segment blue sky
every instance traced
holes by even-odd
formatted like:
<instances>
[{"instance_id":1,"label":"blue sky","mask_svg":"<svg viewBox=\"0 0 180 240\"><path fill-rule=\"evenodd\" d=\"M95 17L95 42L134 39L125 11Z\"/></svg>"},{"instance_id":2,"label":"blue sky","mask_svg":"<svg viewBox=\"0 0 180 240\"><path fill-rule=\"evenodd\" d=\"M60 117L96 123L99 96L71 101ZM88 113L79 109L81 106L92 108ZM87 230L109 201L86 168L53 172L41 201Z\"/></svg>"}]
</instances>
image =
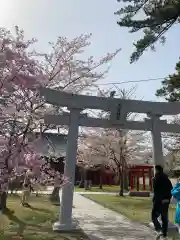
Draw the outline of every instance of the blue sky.
<instances>
[{"instance_id":1,"label":"blue sky","mask_svg":"<svg viewBox=\"0 0 180 240\"><path fill-rule=\"evenodd\" d=\"M18 25L19 27L24 29L27 37L37 37L41 44L38 46L45 51L48 41L55 40L57 36L64 36L70 38L75 37L83 33L92 33L92 44L87 53L87 54L99 57L107 52L111 52L120 47L122 50L120 54L113 60L111 69L107 78L103 81L104 83L113 82L131 81L136 80L152 78L160 78L174 72L175 63L179 60L179 51L177 51L179 33L177 30L178 25L174 27L167 33L167 41L165 46L158 45L157 51L155 53L150 51L146 52L136 64L129 64L129 58L133 48L132 43L141 36L141 33L135 34L129 34L127 29L121 28L116 24L118 17L113 14L121 5L114 0L93 0L89 1L81 0L0 0L0 27L6 27L11 29L14 25ZM137 84L123 84L122 87L127 88L137 85L136 98L140 99L157 101L158 100L155 96L155 91L160 85L160 81L153 81Z\"/></svg>"}]
</instances>

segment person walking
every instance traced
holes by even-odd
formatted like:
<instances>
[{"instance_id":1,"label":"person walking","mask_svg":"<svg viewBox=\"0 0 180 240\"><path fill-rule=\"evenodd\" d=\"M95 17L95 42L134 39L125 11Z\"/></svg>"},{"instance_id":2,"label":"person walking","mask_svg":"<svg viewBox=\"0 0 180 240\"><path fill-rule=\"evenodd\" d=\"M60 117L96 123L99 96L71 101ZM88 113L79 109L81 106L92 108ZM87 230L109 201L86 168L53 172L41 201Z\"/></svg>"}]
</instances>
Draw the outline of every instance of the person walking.
<instances>
[{"instance_id":1,"label":"person walking","mask_svg":"<svg viewBox=\"0 0 180 240\"><path fill-rule=\"evenodd\" d=\"M177 181L177 183L172 190L171 193L173 197L174 198L175 198L177 202L176 211L175 218L175 222L177 225L179 233L180 235L180 176Z\"/></svg>"},{"instance_id":2,"label":"person walking","mask_svg":"<svg viewBox=\"0 0 180 240\"><path fill-rule=\"evenodd\" d=\"M159 165L155 165L155 176L153 180L153 185L154 193L153 200L152 217L152 221L154 225L155 229L157 233L157 239L167 239L168 227L168 212L170 201L172 196L171 191L173 188L172 184L167 175L163 172L163 168ZM161 217L162 224L161 225L158 219L160 217Z\"/></svg>"},{"instance_id":3,"label":"person walking","mask_svg":"<svg viewBox=\"0 0 180 240\"><path fill-rule=\"evenodd\" d=\"M28 202L28 198L30 194L31 184L30 178L29 175L29 171L26 171L25 173L23 187L22 198L21 202L23 206L27 206L29 205Z\"/></svg>"}]
</instances>

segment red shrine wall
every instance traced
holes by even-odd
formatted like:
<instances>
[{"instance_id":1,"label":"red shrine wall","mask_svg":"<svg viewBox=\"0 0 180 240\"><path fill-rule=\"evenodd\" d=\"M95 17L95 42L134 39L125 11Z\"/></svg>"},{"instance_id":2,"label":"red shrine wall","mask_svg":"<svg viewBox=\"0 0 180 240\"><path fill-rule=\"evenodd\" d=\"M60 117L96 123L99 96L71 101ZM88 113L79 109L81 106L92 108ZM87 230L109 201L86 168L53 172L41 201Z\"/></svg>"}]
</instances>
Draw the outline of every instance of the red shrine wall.
<instances>
[{"instance_id":1,"label":"red shrine wall","mask_svg":"<svg viewBox=\"0 0 180 240\"><path fill-rule=\"evenodd\" d=\"M153 166L151 165L133 165L135 166L130 166L128 170L129 174L129 182L130 188L132 191L135 190L148 190L152 191L152 186L153 170ZM115 179L115 174L113 171L109 170L105 170L102 174L102 183L105 185L114 185L115 183L119 185L120 183L120 175L117 180L116 182ZM97 185L99 184L100 180L100 173L98 172L93 172L92 175L92 184ZM141 178L141 182L140 180Z\"/></svg>"},{"instance_id":2,"label":"red shrine wall","mask_svg":"<svg viewBox=\"0 0 180 240\"><path fill-rule=\"evenodd\" d=\"M152 191L152 187L153 171L153 166L151 165L137 165L135 166L131 166L129 173L130 190L133 191L133 190L142 191ZM140 181L141 179L142 181L142 182Z\"/></svg>"}]
</instances>

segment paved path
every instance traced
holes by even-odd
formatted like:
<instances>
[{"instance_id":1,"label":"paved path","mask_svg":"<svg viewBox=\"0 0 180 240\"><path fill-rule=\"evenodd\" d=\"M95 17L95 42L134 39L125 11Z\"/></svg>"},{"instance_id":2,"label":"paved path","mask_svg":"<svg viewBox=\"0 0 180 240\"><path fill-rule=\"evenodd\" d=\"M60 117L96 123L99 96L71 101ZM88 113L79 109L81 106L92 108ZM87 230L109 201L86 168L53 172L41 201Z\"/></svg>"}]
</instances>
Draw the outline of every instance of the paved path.
<instances>
[{"instance_id":1,"label":"paved path","mask_svg":"<svg viewBox=\"0 0 180 240\"><path fill-rule=\"evenodd\" d=\"M76 191L78 192L76 192L75 190L75 193L82 194L82 195L86 195L90 194L90 195L94 194L92 195L116 195L114 196L118 195L118 192L98 192L86 191L82 192L84 191L80 192ZM124 195L128 195L128 193L124 193Z\"/></svg>"},{"instance_id":2,"label":"paved path","mask_svg":"<svg viewBox=\"0 0 180 240\"><path fill-rule=\"evenodd\" d=\"M48 190L42 190L44 191L39 191L31 192L31 194L36 194L36 193L44 195L49 195L53 192ZM14 194L22 194L22 190L18 190L20 191L13 191ZM11 194L11 191L8 191L9 194Z\"/></svg>"},{"instance_id":3,"label":"paved path","mask_svg":"<svg viewBox=\"0 0 180 240\"><path fill-rule=\"evenodd\" d=\"M73 208L73 217L78 221L80 226L89 237L92 240L106 240L104 239L111 240L153 240L154 238L153 231L150 229L137 223L132 222L127 219L121 215L101 206L86 198L77 193L74 193L74 204L75 208Z\"/></svg>"},{"instance_id":4,"label":"paved path","mask_svg":"<svg viewBox=\"0 0 180 240\"><path fill-rule=\"evenodd\" d=\"M76 193L84 195L89 195L87 194L94 195L108 195L117 196L118 194L118 192L102 192L104 191L100 192L96 192L86 191L84 192L76 192ZM129 192L125 192L124 195L125 196L129 196ZM151 194L150 192L150 196L153 196L152 192Z\"/></svg>"},{"instance_id":5,"label":"paved path","mask_svg":"<svg viewBox=\"0 0 180 240\"><path fill-rule=\"evenodd\" d=\"M88 194L99 195L117 195L118 193L103 192L91 192L85 191L87 192L74 192L76 193L84 195ZM52 192L52 190L48 190L50 189L47 190L37 191L37 193L44 195L50 195ZM13 191L13 193L20 194L22 194L22 190L18 190L20 191ZM36 194L36 191L34 192L32 192L32 194ZM7 191L10 193L11 193L11 191ZM125 195L129 195L127 194L125 193Z\"/></svg>"}]
</instances>

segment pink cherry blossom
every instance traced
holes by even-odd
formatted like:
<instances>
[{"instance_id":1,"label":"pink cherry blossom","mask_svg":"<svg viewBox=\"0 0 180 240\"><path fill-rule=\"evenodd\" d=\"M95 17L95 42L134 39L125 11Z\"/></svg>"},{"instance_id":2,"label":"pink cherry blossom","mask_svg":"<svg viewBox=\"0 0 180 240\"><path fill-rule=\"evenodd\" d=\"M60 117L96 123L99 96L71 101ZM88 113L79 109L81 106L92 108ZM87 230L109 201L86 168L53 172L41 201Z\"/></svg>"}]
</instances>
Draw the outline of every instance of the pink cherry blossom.
<instances>
[{"instance_id":1,"label":"pink cherry blossom","mask_svg":"<svg viewBox=\"0 0 180 240\"><path fill-rule=\"evenodd\" d=\"M40 157L42 147L42 143L36 136L31 139L29 135L35 136L35 130L39 129L43 132L55 126L46 126L43 122L43 116L50 108L52 113L56 113L63 110L53 106L49 107L44 101L39 92L40 87L48 87L64 91L76 93L83 92L95 87L96 81L103 79L107 73L109 63L118 53L120 49L115 50L113 53L107 54L98 60L96 60L91 56L83 60L81 54L90 43L91 34L81 35L70 40L64 37L58 37L57 41L49 43L50 49L49 53L40 53L35 50L34 44L38 41L34 38L27 41L24 35L24 31L15 26L15 34L3 28L0 28L0 94L5 103L0 103L0 183L3 188L7 187L8 179L18 174L23 174L24 169L30 169L32 173L36 176L36 181L47 184L50 182L59 185L67 184L68 179L61 174L54 171L46 161Z\"/></svg>"}]
</instances>

